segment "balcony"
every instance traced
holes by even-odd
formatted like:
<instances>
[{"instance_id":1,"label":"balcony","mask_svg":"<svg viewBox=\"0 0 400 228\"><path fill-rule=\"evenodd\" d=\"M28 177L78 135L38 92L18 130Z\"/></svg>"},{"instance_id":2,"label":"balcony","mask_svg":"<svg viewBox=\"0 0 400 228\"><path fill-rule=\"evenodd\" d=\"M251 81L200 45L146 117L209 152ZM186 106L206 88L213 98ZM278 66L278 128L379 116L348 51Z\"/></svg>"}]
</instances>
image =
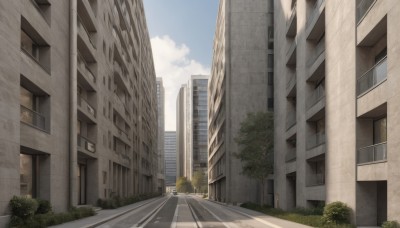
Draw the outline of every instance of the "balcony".
<instances>
[{"instance_id":1,"label":"balcony","mask_svg":"<svg viewBox=\"0 0 400 228\"><path fill-rule=\"evenodd\" d=\"M297 41L297 37L295 37L295 39L293 41L286 54L286 60L287 58L286 65L291 66L295 66L296 64L296 57Z\"/></svg>"},{"instance_id":2,"label":"balcony","mask_svg":"<svg viewBox=\"0 0 400 228\"><path fill-rule=\"evenodd\" d=\"M286 124L286 129L288 130L295 125L297 120L296 119L296 112L289 112L287 113Z\"/></svg>"},{"instance_id":3,"label":"balcony","mask_svg":"<svg viewBox=\"0 0 400 228\"><path fill-rule=\"evenodd\" d=\"M117 77L115 79L118 84L119 85L123 87L126 91L129 91L129 81L127 75L123 69L117 61L114 61L114 70L115 74Z\"/></svg>"},{"instance_id":4,"label":"balcony","mask_svg":"<svg viewBox=\"0 0 400 228\"><path fill-rule=\"evenodd\" d=\"M45 116L35 111L21 105L20 108L20 121L29 125L40 130L45 131L46 131L46 120Z\"/></svg>"},{"instance_id":5,"label":"balcony","mask_svg":"<svg viewBox=\"0 0 400 228\"><path fill-rule=\"evenodd\" d=\"M323 132L319 132L317 133L312 135L308 137L306 146L308 151L319 146L325 144L326 140L325 133Z\"/></svg>"},{"instance_id":6,"label":"balcony","mask_svg":"<svg viewBox=\"0 0 400 228\"><path fill-rule=\"evenodd\" d=\"M81 73L85 78L91 85L89 85L93 88L96 82L96 78L88 66L88 65L80 53L78 53L77 62L78 68L81 72Z\"/></svg>"},{"instance_id":7,"label":"balcony","mask_svg":"<svg viewBox=\"0 0 400 228\"><path fill-rule=\"evenodd\" d=\"M286 88L286 96L289 97L295 97L296 95L296 74L292 74L288 79L287 81Z\"/></svg>"},{"instance_id":8,"label":"balcony","mask_svg":"<svg viewBox=\"0 0 400 228\"><path fill-rule=\"evenodd\" d=\"M86 41L89 41L93 49L97 49L95 42L94 35L94 34L88 31L88 30L82 22L82 19L81 19L78 14L77 25L78 29L78 33L81 34L82 38Z\"/></svg>"},{"instance_id":9,"label":"balcony","mask_svg":"<svg viewBox=\"0 0 400 228\"><path fill-rule=\"evenodd\" d=\"M308 180L307 187L316 186L325 185L325 173L316 173L318 174L314 174L308 175Z\"/></svg>"},{"instance_id":10,"label":"balcony","mask_svg":"<svg viewBox=\"0 0 400 228\"><path fill-rule=\"evenodd\" d=\"M287 32L286 30L286 35L290 37L294 37L296 35L297 31L296 32L297 28L297 4L295 4L291 10L290 16L287 21L286 24Z\"/></svg>"},{"instance_id":11,"label":"balcony","mask_svg":"<svg viewBox=\"0 0 400 228\"><path fill-rule=\"evenodd\" d=\"M82 109L85 114L92 118L96 118L96 109L92 106L89 103L89 102L82 97L78 96L78 106Z\"/></svg>"},{"instance_id":12,"label":"balcony","mask_svg":"<svg viewBox=\"0 0 400 228\"><path fill-rule=\"evenodd\" d=\"M374 162L386 161L387 159L387 144L388 143L385 142L381 143L361 148L357 151L357 164L376 163Z\"/></svg>"},{"instance_id":13,"label":"balcony","mask_svg":"<svg viewBox=\"0 0 400 228\"><path fill-rule=\"evenodd\" d=\"M116 128L116 134L123 142L124 140L124 143L130 142L131 140L131 138L130 138L128 133L120 127L118 125L114 124L114 125Z\"/></svg>"},{"instance_id":14,"label":"balcony","mask_svg":"<svg viewBox=\"0 0 400 228\"><path fill-rule=\"evenodd\" d=\"M285 161L287 162L291 162L296 160L296 148L291 148L287 150L285 157Z\"/></svg>"},{"instance_id":15,"label":"balcony","mask_svg":"<svg viewBox=\"0 0 400 228\"><path fill-rule=\"evenodd\" d=\"M94 153L96 152L96 144L92 142L88 139L78 134L77 139L78 139L77 144L78 142L78 148L85 152Z\"/></svg>"},{"instance_id":16,"label":"balcony","mask_svg":"<svg viewBox=\"0 0 400 228\"><path fill-rule=\"evenodd\" d=\"M311 96L309 96L306 103L307 105L307 109L309 109L313 107L316 104L322 99L325 97L325 91L323 86L319 86L312 92Z\"/></svg>"},{"instance_id":17,"label":"balcony","mask_svg":"<svg viewBox=\"0 0 400 228\"><path fill-rule=\"evenodd\" d=\"M386 80L387 76L387 57L386 57L380 61L374 66L360 77L357 81L357 96L359 97L367 93L385 80Z\"/></svg>"},{"instance_id":18,"label":"balcony","mask_svg":"<svg viewBox=\"0 0 400 228\"><path fill-rule=\"evenodd\" d=\"M361 21L373 5L376 1L377 0L361 0L359 4L357 6L356 11L356 15L357 23L360 23Z\"/></svg>"},{"instance_id":19,"label":"balcony","mask_svg":"<svg viewBox=\"0 0 400 228\"><path fill-rule=\"evenodd\" d=\"M317 40L325 31L325 0L317 0L314 5L307 19L306 25L306 29L307 39L312 40Z\"/></svg>"},{"instance_id":20,"label":"balcony","mask_svg":"<svg viewBox=\"0 0 400 228\"><path fill-rule=\"evenodd\" d=\"M307 62L307 66L310 68L311 68L317 60L325 51L325 37L319 41L310 57ZM314 68L316 68L317 67L312 67Z\"/></svg>"}]
</instances>

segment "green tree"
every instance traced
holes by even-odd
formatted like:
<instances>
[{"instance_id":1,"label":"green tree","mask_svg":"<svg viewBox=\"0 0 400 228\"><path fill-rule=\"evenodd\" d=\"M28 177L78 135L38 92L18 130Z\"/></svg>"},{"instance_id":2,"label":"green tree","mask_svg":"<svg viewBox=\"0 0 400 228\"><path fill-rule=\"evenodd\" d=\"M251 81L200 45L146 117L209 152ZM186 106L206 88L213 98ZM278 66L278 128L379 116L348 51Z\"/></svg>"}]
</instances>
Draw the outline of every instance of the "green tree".
<instances>
[{"instance_id":1,"label":"green tree","mask_svg":"<svg viewBox=\"0 0 400 228\"><path fill-rule=\"evenodd\" d=\"M207 189L207 182L205 173L201 171L195 171L192 177L192 184L194 188L195 188L197 192L203 192L204 194L204 190Z\"/></svg>"},{"instance_id":2,"label":"green tree","mask_svg":"<svg viewBox=\"0 0 400 228\"><path fill-rule=\"evenodd\" d=\"M258 112L256 113L248 113L246 119L242 122L237 136L235 140L239 147L239 152L235 154L236 158L240 159L242 163L242 174L259 181L261 185L261 206L264 202L264 189L267 176L273 173L273 148L274 132L273 128L274 123L273 118L273 113L269 112Z\"/></svg>"},{"instance_id":3,"label":"green tree","mask_svg":"<svg viewBox=\"0 0 400 228\"><path fill-rule=\"evenodd\" d=\"M189 180L185 177L179 177L177 181L176 182L176 187L178 192L192 192L193 190L192 184L191 184L190 180Z\"/></svg>"}]
</instances>

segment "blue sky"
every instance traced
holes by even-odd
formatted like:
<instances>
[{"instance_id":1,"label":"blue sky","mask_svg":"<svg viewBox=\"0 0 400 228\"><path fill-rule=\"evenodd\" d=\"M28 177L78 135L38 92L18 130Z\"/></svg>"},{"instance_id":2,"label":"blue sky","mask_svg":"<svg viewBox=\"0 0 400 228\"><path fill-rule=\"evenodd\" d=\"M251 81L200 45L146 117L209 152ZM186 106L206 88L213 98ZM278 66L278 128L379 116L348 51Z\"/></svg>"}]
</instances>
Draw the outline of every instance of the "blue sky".
<instances>
[{"instance_id":1,"label":"blue sky","mask_svg":"<svg viewBox=\"0 0 400 228\"><path fill-rule=\"evenodd\" d=\"M205 66L210 66L212 58L212 47L219 1L217 0L143 0L145 8L147 23L151 37L167 35L178 44L185 44L190 48L189 58L196 60Z\"/></svg>"},{"instance_id":2,"label":"blue sky","mask_svg":"<svg viewBox=\"0 0 400 228\"><path fill-rule=\"evenodd\" d=\"M173 132L176 128L176 98L182 84L187 83L191 75L201 74L205 75L209 75L211 66L212 57L213 39L215 30L217 13L219 4L219 0L143 0L145 8L146 18L151 40L154 63L157 77L162 77L165 90L165 130Z\"/></svg>"}]
</instances>

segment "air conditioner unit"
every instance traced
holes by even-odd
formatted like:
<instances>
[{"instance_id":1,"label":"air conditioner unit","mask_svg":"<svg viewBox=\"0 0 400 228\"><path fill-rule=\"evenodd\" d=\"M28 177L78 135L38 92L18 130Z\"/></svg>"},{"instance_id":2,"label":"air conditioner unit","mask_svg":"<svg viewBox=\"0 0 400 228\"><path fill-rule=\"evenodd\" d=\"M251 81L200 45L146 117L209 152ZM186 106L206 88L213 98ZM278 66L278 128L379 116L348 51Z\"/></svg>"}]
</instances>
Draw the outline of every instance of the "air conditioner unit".
<instances>
[{"instance_id":1,"label":"air conditioner unit","mask_svg":"<svg viewBox=\"0 0 400 228\"><path fill-rule=\"evenodd\" d=\"M91 107L88 105L87 108L89 112L93 115L95 115L95 110Z\"/></svg>"},{"instance_id":2,"label":"air conditioner unit","mask_svg":"<svg viewBox=\"0 0 400 228\"><path fill-rule=\"evenodd\" d=\"M89 151L94 153L95 151L95 145L91 143L87 142L86 143L86 149Z\"/></svg>"}]
</instances>

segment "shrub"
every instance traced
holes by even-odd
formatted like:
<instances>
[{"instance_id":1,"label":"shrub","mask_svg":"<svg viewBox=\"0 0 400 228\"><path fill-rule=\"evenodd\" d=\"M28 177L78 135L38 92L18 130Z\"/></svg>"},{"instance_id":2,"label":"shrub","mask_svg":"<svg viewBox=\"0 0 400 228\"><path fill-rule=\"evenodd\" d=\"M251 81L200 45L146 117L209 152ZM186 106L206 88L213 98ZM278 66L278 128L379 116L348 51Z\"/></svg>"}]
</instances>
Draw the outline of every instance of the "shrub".
<instances>
[{"instance_id":1,"label":"shrub","mask_svg":"<svg viewBox=\"0 0 400 228\"><path fill-rule=\"evenodd\" d=\"M346 224L350 223L350 211L351 209L345 204L341 202L334 202L329 204L324 207L323 218L324 223L329 224Z\"/></svg>"},{"instance_id":2,"label":"shrub","mask_svg":"<svg viewBox=\"0 0 400 228\"><path fill-rule=\"evenodd\" d=\"M33 216L38 208L38 202L34 199L23 196L13 196L13 197L10 201L10 205L12 216L14 216L23 219L21 220L26 220L33 217Z\"/></svg>"},{"instance_id":3,"label":"shrub","mask_svg":"<svg viewBox=\"0 0 400 228\"><path fill-rule=\"evenodd\" d=\"M38 207L36 211L36 214L46 214L52 211L52 207L49 201L40 199L37 199L38 205Z\"/></svg>"},{"instance_id":4,"label":"shrub","mask_svg":"<svg viewBox=\"0 0 400 228\"><path fill-rule=\"evenodd\" d=\"M386 221L382 224L382 228L400 228L400 224L396 221Z\"/></svg>"}]
</instances>

